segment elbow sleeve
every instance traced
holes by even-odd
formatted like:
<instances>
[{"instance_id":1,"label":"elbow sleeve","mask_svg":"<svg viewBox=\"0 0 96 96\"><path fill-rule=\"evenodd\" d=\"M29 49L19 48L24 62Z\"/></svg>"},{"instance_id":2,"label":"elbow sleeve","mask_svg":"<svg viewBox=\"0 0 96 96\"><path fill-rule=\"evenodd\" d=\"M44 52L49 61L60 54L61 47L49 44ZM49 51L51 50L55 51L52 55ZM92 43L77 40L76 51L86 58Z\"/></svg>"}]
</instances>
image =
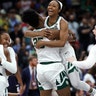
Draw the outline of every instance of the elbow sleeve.
<instances>
[{"instance_id":1,"label":"elbow sleeve","mask_svg":"<svg viewBox=\"0 0 96 96\"><path fill-rule=\"evenodd\" d=\"M15 62L13 63L9 62L5 60L4 61L3 59L1 63L4 68L10 72L14 74L17 72L17 67ZM14 63L15 63L15 64L14 65Z\"/></svg>"},{"instance_id":2,"label":"elbow sleeve","mask_svg":"<svg viewBox=\"0 0 96 96\"><path fill-rule=\"evenodd\" d=\"M3 58L1 63L4 68L10 72L14 74L17 72L17 64L14 50L10 47L8 49L10 53L10 56L11 62L9 62L4 59Z\"/></svg>"},{"instance_id":3,"label":"elbow sleeve","mask_svg":"<svg viewBox=\"0 0 96 96\"><path fill-rule=\"evenodd\" d=\"M80 61L76 61L72 62L74 65L80 68L84 69L88 69L92 67L92 65L93 67L96 62L95 56L96 54L96 45L93 47L92 48L90 51L88 56L86 60Z\"/></svg>"}]
</instances>

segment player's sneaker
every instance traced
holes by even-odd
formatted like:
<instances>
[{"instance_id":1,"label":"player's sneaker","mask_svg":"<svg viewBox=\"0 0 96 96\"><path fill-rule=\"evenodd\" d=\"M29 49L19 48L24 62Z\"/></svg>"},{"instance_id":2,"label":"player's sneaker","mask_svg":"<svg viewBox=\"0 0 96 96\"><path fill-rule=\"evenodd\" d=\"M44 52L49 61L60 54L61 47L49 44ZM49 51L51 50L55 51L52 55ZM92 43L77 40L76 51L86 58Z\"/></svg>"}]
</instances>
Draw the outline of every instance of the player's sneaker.
<instances>
[{"instance_id":1,"label":"player's sneaker","mask_svg":"<svg viewBox=\"0 0 96 96\"><path fill-rule=\"evenodd\" d=\"M96 89L93 88L91 93L89 94L92 96L96 96Z\"/></svg>"}]
</instances>

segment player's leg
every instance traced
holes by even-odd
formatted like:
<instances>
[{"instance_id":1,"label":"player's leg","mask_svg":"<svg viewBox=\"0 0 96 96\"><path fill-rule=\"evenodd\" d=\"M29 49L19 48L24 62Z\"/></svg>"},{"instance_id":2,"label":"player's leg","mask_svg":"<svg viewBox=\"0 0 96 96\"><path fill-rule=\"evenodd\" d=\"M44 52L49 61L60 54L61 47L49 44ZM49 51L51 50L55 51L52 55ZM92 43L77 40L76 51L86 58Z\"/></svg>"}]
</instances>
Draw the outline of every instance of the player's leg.
<instances>
[{"instance_id":1,"label":"player's leg","mask_svg":"<svg viewBox=\"0 0 96 96\"><path fill-rule=\"evenodd\" d=\"M63 59L63 63L65 60L66 64L65 63L66 70L68 74L69 79L73 87L77 88L75 89L80 89L88 92L88 90L91 94L92 92L93 90L93 95L95 93L95 89L93 89L86 83L80 80L79 71L78 73L78 68L73 65L70 63L66 62L66 58L71 57L69 56L74 56L76 59L74 48L73 50L72 46L68 45L68 48L64 50L64 51L61 55Z\"/></svg>"},{"instance_id":2,"label":"player's leg","mask_svg":"<svg viewBox=\"0 0 96 96\"><path fill-rule=\"evenodd\" d=\"M70 90L70 86L67 86L67 87L60 90L58 90L56 91L59 96L71 96Z\"/></svg>"},{"instance_id":3,"label":"player's leg","mask_svg":"<svg viewBox=\"0 0 96 96\"><path fill-rule=\"evenodd\" d=\"M52 90L51 89L49 90L40 90L40 96L51 96Z\"/></svg>"},{"instance_id":4,"label":"player's leg","mask_svg":"<svg viewBox=\"0 0 96 96\"><path fill-rule=\"evenodd\" d=\"M38 85L40 92L40 96L51 96L52 90L52 88L50 82L46 80L46 79L43 74L41 77L40 75L40 79L38 76L37 80L38 78Z\"/></svg>"},{"instance_id":5,"label":"player's leg","mask_svg":"<svg viewBox=\"0 0 96 96\"><path fill-rule=\"evenodd\" d=\"M54 90L52 90L52 92L51 96L58 96L57 92Z\"/></svg>"},{"instance_id":6,"label":"player's leg","mask_svg":"<svg viewBox=\"0 0 96 96\"><path fill-rule=\"evenodd\" d=\"M90 93L91 95L92 93L92 96L94 96L95 93L96 95L96 90L95 89L90 87L90 85L89 85L85 82L80 80L80 76L78 71L76 67L73 65L69 63L71 67L71 68L74 68L67 71L69 72L68 75L69 79L73 87L77 89L83 90ZM72 67L72 66L73 66L74 67ZM72 70L73 70L73 71L72 72Z\"/></svg>"},{"instance_id":7,"label":"player's leg","mask_svg":"<svg viewBox=\"0 0 96 96\"><path fill-rule=\"evenodd\" d=\"M65 71L64 66L61 65L61 68L60 69L54 70L53 72L51 72L52 73L52 76L51 76L52 78L49 80L51 83L53 87L53 89L55 89L58 95L58 96L71 96L71 92L70 92L69 80ZM59 71L61 69L61 71ZM58 66L58 65L57 65ZM55 67L56 68L56 67ZM58 70L58 71L57 71ZM50 75L49 76L50 76Z\"/></svg>"},{"instance_id":8,"label":"player's leg","mask_svg":"<svg viewBox=\"0 0 96 96\"><path fill-rule=\"evenodd\" d=\"M75 87L77 89L81 89L86 91L90 90L90 86L84 82L80 80L79 73L79 72L78 68L71 64L72 63L66 62L66 58L74 56L76 58L74 49L73 48L70 44L66 45L68 46L68 48L64 49L64 51L61 55L63 59L63 62L67 63L65 65L68 76L71 83L73 87Z\"/></svg>"},{"instance_id":9,"label":"player's leg","mask_svg":"<svg viewBox=\"0 0 96 96\"><path fill-rule=\"evenodd\" d=\"M78 69L74 66L73 65L71 66L71 64L69 63L72 69L69 70L68 76L71 83L73 87L77 89L80 89L88 92L90 90L90 86L86 83L85 82L80 80L79 72ZM72 67L73 66L73 67ZM72 70L73 70L73 71Z\"/></svg>"},{"instance_id":10,"label":"player's leg","mask_svg":"<svg viewBox=\"0 0 96 96\"><path fill-rule=\"evenodd\" d=\"M46 80L46 78L43 75L42 76L40 76L41 78L38 78L38 86L40 91L40 96L51 96L51 93L52 93L52 87L51 87L51 84L49 83L49 81ZM41 79L42 81L40 81ZM43 78L42 78L43 77Z\"/></svg>"}]
</instances>

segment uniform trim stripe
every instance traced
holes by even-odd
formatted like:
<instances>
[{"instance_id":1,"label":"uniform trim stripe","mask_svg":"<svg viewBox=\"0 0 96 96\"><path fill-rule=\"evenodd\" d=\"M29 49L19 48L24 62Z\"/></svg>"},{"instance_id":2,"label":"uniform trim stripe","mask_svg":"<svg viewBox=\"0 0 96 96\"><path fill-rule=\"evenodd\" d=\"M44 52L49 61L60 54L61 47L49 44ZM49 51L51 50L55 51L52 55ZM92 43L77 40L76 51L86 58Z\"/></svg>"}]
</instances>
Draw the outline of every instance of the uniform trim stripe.
<instances>
[{"instance_id":1,"label":"uniform trim stripe","mask_svg":"<svg viewBox=\"0 0 96 96\"><path fill-rule=\"evenodd\" d=\"M48 62L40 62L40 64L45 65L51 64L54 63L61 63L61 61L52 61Z\"/></svg>"}]
</instances>

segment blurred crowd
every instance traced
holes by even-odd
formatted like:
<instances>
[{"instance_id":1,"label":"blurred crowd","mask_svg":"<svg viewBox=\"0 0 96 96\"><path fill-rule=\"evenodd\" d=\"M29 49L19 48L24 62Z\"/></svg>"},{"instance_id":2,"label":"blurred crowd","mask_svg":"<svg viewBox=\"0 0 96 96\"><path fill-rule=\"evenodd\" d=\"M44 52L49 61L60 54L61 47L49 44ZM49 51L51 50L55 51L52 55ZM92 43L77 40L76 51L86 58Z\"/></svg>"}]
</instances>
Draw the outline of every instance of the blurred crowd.
<instances>
[{"instance_id":1,"label":"blurred crowd","mask_svg":"<svg viewBox=\"0 0 96 96\"><path fill-rule=\"evenodd\" d=\"M4 28L10 35L10 36L12 40L12 45L11 45L17 54L18 56L18 65L20 69L20 70L22 74L22 70L28 66L28 57L32 54L36 54L35 50L33 46L30 38L25 38L23 34L26 29L27 31L27 27L28 25L22 22L21 18L23 11L24 11L31 8L35 10L42 16L47 16L47 10L46 10L48 2L52 0L0 0L0 27ZM92 32L92 30L96 23L96 4L95 0L60 0L63 4L64 7L63 8L62 12L63 12L62 16L69 22L69 29L74 33L76 37L76 41L74 42L70 42L74 48L76 53L76 54L78 60L82 60L86 59L89 52L92 46L96 43L95 38ZM96 67L95 65L92 69L86 70L82 70L81 68L80 73L81 79L88 83L89 84L94 87L96 82ZM73 88L71 89L72 93L73 94L77 94L75 95L77 96L83 96L84 92L81 90L77 90ZM86 92L86 96L90 96L87 94ZM72 95L72 96L76 96L74 95Z\"/></svg>"}]
</instances>

